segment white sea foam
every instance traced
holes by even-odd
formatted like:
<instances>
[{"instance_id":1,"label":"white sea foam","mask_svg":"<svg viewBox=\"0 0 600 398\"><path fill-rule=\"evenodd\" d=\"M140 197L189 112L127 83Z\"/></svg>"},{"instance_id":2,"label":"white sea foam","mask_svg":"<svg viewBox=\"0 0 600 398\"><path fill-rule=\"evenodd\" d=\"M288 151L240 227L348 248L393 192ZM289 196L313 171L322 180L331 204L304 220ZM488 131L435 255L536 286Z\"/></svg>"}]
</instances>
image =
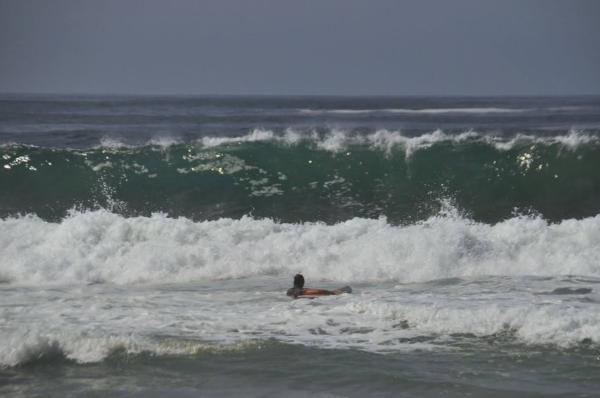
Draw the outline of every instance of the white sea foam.
<instances>
[{"instance_id":1,"label":"white sea foam","mask_svg":"<svg viewBox=\"0 0 600 398\"><path fill-rule=\"evenodd\" d=\"M117 137L105 136L100 139L100 143L94 148L99 149L114 150L135 148L137 146L135 145L123 142L123 138ZM171 146L179 144L182 142L180 138L179 138L166 135L162 136L155 136L143 143L145 145L156 146L165 149Z\"/></svg>"},{"instance_id":2,"label":"white sea foam","mask_svg":"<svg viewBox=\"0 0 600 398\"><path fill-rule=\"evenodd\" d=\"M103 359L115 349L123 347L130 353L140 352L140 346L131 338L123 338L107 336L98 338L82 336L78 334L67 331L48 333L47 331L25 329L10 333L4 333L3 342L0 346L0 364L6 366L13 366L37 361L43 359L49 359L60 356L82 363L97 362Z\"/></svg>"},{"instance_id":3,"label":"white sea foam","mask_svg":"<svg viewBox=\"0 0 600 398\"><path fill-rule=\"evenodd\" d=\"M270 130L266 130L257 128L252 130L251 132L246 135L234 137L203 137L200 141L203 146L208 147L214 147L226 144L235 144L247 142L253 142L276 141L289 144L295 144L304 139L315 138L315 135L304 135L292 129L286 129L285 134L277 134Z\"/></svg>"},{"instance_id":4,"label":"white sea foam","mask_svg":"<svg viewBox=\"0 0 600 398\"><path fill-rule=\"evenodd\" d=\"M498 150L511 150L515 145L522 144L554 145L558 144L572 151L582 145L592 144L596 144L600 143L600 137L575 130L571 130L565 135L561 135L545 137L541 137L524 134L518 134L510 139L508 140L503 140L497 137L483 137L483 140L491 144Z\"/></svg>"},{"instance_id":5,"label":"white sea foam","mask_svg":"<svg viewBox=\"0 0 600 398\"><path fill-rule=\"evenodd\" d=\"M506 335L525 344L550 344L567 347L586 341L600 345L600 287L600 216L551 224L536 217L517 217L492 225L469 221L449 206L441 215L413 225L395 226L382 219L354 219L333 225L319 223L283 224L267 219L242 218L199 222L157 214L150 217L127 218L105 211L74 213L58 223L45 222L34 215L0 220L0 293L0 366L12 366L61 356L81 363L101 361L117 349L131 354L149 352L158 355L192 355L205 350L235 349L266 340L341 349L352 348L375 352L422 349L453 349L453 342L465 335L480 337ZM335 287L349 282L355 287L354 294L309 301L291 300L283 295L292 275L301 270L311 286ZM567 288L573 294L554 295L555 288Z\"/></svg>"},{"instance_id":6,"label":"white sea foam","mask_svg":"<svg viewBox=\"0 0 600 398\"><path fill-rule=\"evenodd\" d=\"M600 136L571 128L566 134L551 136L537 136L529 134L518 134L508 137L481 134L475 131L467 131L457 134L450 134L438 129L433 131L416 136L409 136L400 131L381 129L369 134L360 134L335 128L321 135L316 132L300 131L290 128L281 133L270 130L257 128L244 135L219 137L213 136L202 137L198 143L207 148L212 148L224 145L232 145L255 142L275 142L286 145L295 145L303 143L311 144L321 150L335 152L343 151L353 146L362 146L367 145L374 149L389 152L396 148L404 149L407 156L411 156L416 151L428 148L437 143L447 142L454 143L461 143L467 141L480 142L494 147L499 150L509 150L518 145L536 144L541 145L559 145L570 150L576 149L582 145L600 144ZM103 149L114 150L133 147L114 137L103 137L98 147ZM164 148L181 143L179 139L168 137L158 137L150 140L146 144L160 146Z\"/></svg>"},{"instance_id":7,"label":"white sea foam","mask_svg":"<svg viewBox=\"0 0 600 398\"><path fill-rule=\"evenodd\" d=\"M124 143L121 139L114 137L105 136L100 139L100 143L96 146L96 148L100 149L117 150L115 149L131 148L132 146Z\"/></svg>"},{"instance_id":8,"label":"white sea foam","mask_svg":"<svg viewBox=\"0 0 600 398\"><path fill-rule=\"evenodd\" d=\"M174 145L180 144L182 141L180 138L168 136L157 136L155 137L154 137L148 141L147 145L152 145L157 146L163 148L167 148Z\"/></svg>"},{"instance_id":9,"label":"white sea foam","mask_svg":"<svg viewBox=\"0 0 600 398\"><path fill-rule=\"evenodd\" d=\"M227 144L246 142L269 141L274 140L279 138L273 131L260 129L254 129L248 134L244 136L238 137L203 137L200 142L206 147L212 147Z\"/></svg>"},{"instance_id":10,"label":"white sea foam","mask_svg":"<svg viewBox=\"0 0 600 398\"><path fill-rule=\"evenodd\" d=\"M453 142L463 142L470 139L476 139L481 137L477 133L469 131L456 135L447 135L441 130L436 130L431 133L427 133L419 136L412 137L408 137L396 132L391 132L387 130L380 130L366 137L371 146L389 152L396 146L401 145L405 150L406 156L409 157L416 151L430 147L436 143L448 141Z\"/></svg>"},{"instance_id":11,"label":"white sea foam","mask_svg":"<svg viewBox=\"0 0 600 398\"><path fill-rule=\"evenodd\" d=\"M600 141L598 137L579 132L575 130L571 130L568 135L556 136L552 137L551 140L564 146L570 149L574 149L580 146L593 143L597 143Z\"/></svg>"},{"instance_id":12,"label":"white sea foam","mask_svg":"<svg viewBox=\"0 0 600 398\"><path fill-rule=\"evenodd\" d=\"M462 335L491 339L508 337L526 344L551 344L566 348L587 341L600 344L600 313L596 310L598 293L589 294L591 301L566 300L561 296L546 295L542 292L560 281L556 279L532 281L515 279L470 280L445 286L410 284L395 286L374 284L357 286L353 294L310 300L292 300L284 296L287 279L252 279L248 286L214 282L208 285L187 284L152 286L131 286L126 289L106 284L54 289L23 288L3 291L3 300L0 304L0 366L13 366L61 356L81 363L96 362L119 350L132 354L147 352L157 355L196 355L205 351L250 349L267 340L337 349L352 348L381 353L416 349L437 350L454 349L453 344L477 344L477 340Z\"/></svg>"},{"instance_id":13,"label":"white sea foam","mask_svg":"<svg viewBox=\"0 0 600 398\"><path fill-rule=\"evenodd\" d=\"M49 332L45 331L24 329L4 336L5 338L0 345L0 368L21 365L46 360L50 360L60 357L80 363L92 363L101 361L111 354L122 351L129 355L145 352L155 355L194 355L202 352L229 351L239 350L253 347L257 344L252 342L230 343L225 345L204 343L191 340L178 341L174 339L170 341L157 341L149 338L127 334L121 336L112 334L94 337L82 332L62 331Z\"/></svg>"},{"instance_id":14,"label":"white sea foam","mask_svg":"<svg viewBox=\"0 0 600 398\"><path fill-rule=\"evenodd\" d=\"M493 225L472 222L457 216L438 216L418 224L406 226L392 226L383 219L354 219L334 225L316 223L294 224L281 224L268 219L260 220L249 218L196 222L183 218L173 219L161 214L145 217L126 218L106 211L73 214L59 223L50 223L33 216L0 220L0 275L13 283L30 285L77 284L101 281L119 284L193 281L241 278L264 275L286 275L301 270L324 279L342 281L381 281L392 280L410 282L452 277L467 277L485 275L555 275L572 274L600 276L600 216L579 220L566 220L554 225L538 218L515 218Z\"/></svg>"},{"instance_id":15,"label":"white sea foam","mask_svg":"<svg viewBox=\"0 0 600 398\"><path fill-rule=\"evenodd\" d=\"M359 136L354 137L350 136L342 130L333 129L330 133L326 135L322 138L316 137L312 138L316 141L317 148L327 151L334 152L338 152L347 148L348 145L354 144L358 144L362 143L363 139Z\"/></svg>"}]
</instances>

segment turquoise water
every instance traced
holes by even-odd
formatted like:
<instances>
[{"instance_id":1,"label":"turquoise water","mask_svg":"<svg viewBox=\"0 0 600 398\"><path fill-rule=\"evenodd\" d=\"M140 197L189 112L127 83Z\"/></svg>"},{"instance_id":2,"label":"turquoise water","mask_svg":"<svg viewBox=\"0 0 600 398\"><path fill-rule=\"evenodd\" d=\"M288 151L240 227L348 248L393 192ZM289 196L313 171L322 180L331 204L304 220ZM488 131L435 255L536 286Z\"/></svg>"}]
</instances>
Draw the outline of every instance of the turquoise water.
<instances>
[{"instance_id":1,"label":"turquoise water","mask_svg":"<svg viewBox=\"0 0 600 398\"><path fill-rule=\"evenodd\" d=\"M183 216L196 220L243 216L270 217L286 222L323 221L330 223L357 217L376 218L383 215L395 223L407 223L425 219L438 213L444 200L448 200L475 220L494 223L514 216L515 212L535 212L552 221L595 216L600 209L600 140L595 134L571 132L565 136L543 138L534 136L506 138L471 133L461 136L449 136L439 132L432 135L407 138L398 133L380 132L365 136L340 135L329 137L280 136L264 132L237 139L215 139L185 144L104 147L82 150L54 149L13 145L0 148L5 167L0 174L2 215L33 213L51 220L61 220L71 208L88 209L108 208L117 213L127 216L164 212L172 216Z\"/></svg>"}]
</instances>

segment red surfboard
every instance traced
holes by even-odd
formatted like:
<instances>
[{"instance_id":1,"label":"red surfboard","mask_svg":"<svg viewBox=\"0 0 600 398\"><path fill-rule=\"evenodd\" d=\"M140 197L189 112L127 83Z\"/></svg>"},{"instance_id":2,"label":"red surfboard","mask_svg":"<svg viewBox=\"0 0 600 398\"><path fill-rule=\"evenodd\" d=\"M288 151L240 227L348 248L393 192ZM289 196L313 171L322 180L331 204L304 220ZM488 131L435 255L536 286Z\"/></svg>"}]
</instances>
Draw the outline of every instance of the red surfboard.
<instances>
[{"instance_id":1,"label":"red surfboard","mask_svg":"<svg viewBox=\"0 0 600 398\"><path fill-rule=\"evenodd\" d=\"M349 285L344 287L333 290L320 289L306 288L303 289L303 294L296 297L297 298L315 298L324 296L337 295L344 293L352 293L352 289Z\"/></svg>"}]
</instances>

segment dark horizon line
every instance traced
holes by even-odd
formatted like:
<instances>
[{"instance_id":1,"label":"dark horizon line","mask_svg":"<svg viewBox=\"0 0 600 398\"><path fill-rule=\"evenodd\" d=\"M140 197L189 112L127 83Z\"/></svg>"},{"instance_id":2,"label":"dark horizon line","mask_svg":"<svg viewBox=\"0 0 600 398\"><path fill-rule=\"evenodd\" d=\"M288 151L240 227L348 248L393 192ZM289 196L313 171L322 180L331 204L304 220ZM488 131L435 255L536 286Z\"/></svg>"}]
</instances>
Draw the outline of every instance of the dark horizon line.
<instances>
[{"instance_id":1,"label":"dark horizon line","mask_svg":"<svg viewBox=\"0 0 600 398\"><path fill-rule=\"evenodd\" d=\"M9 96L20 96L43 97L61 96L66 97L110 97L133 98L155 98L160 97L165 98L174 97L201 98L205 97L244 98L260 97L269 98L369 98L554 98L577 97L600 97L600 92L593 94L588 93L584 94L473 94L289 94L247 93L243 94L237 93L233 94L199 93L182 93L178 94L172 93L104 93L62 92L35 92L31 91L13 92L4 92L0 91L0 97Z\"/></svg>"}]
</instances>

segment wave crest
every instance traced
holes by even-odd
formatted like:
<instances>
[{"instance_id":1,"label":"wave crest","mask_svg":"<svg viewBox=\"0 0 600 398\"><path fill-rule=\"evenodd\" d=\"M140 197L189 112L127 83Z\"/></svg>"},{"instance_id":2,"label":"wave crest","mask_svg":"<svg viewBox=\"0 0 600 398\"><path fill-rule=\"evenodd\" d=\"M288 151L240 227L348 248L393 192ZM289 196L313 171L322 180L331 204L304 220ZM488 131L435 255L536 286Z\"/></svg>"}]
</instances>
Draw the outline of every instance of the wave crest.
<instances>
[{"instance_id":1,"label":"wave crest","mask_svg":"<svg viewBox=\"0 0 600 398\"><path fill-rule=\"evenodd\" d=\"M533 144L546 145L558 145L571 149L575 149L583 145L594 145L600 143L600 137L578 130L569 130L567 134L543 137L525 134L520 134L510 137L506 137L483 134L473 131L467 131L457 134L449 134L440 129L416 136L408 136L399 131L381 129L369 134L358 134L338 129L331 129L328 133L320 134L315 131L309 134L288 129L283 134L279 134L271 130L255 129L248 134L235 137L203 137L199 142L205 147L213 147L253 142L276 142L291 145L302 143L314 144L318 149L333 152L339 152L347 149L352 146L367 146L375 150L383 150L389 153L393 148L402 147L409 158L415 151L428 148L435 144L444 142L460 144L466 142L474 142L492 146L496 149L504 151L511 149L518 145L529 145Z\"/></svg>"}]
</instances>

